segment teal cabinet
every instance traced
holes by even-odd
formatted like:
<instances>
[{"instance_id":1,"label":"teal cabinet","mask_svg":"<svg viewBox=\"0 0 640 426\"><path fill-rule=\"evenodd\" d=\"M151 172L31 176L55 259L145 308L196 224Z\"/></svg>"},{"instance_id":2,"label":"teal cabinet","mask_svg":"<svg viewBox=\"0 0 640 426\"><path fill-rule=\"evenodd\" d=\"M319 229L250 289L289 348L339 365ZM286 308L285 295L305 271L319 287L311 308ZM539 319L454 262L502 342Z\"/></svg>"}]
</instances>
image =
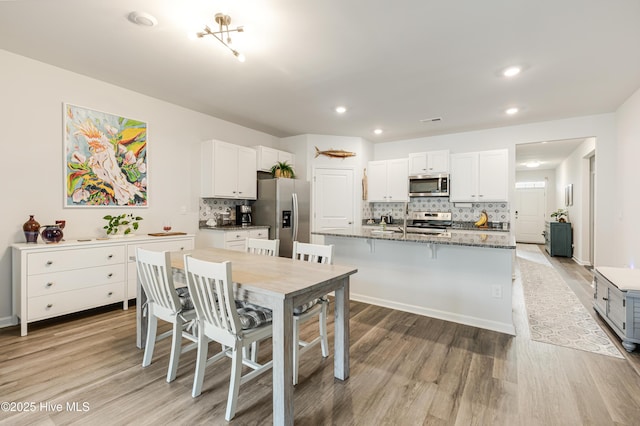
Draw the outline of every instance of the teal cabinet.
<instances>
[{"instance_id":1,"label":"teal cabinet","mask_svg":"<svg viewBox=\"0 0 640 426\"><path fill-rule=\"evenodd\" d=\"M572 232L571 223L565 222L546 222L545 227L545 247L550 256L555 256L572 257Z\"/></svg>"}]
</instances>

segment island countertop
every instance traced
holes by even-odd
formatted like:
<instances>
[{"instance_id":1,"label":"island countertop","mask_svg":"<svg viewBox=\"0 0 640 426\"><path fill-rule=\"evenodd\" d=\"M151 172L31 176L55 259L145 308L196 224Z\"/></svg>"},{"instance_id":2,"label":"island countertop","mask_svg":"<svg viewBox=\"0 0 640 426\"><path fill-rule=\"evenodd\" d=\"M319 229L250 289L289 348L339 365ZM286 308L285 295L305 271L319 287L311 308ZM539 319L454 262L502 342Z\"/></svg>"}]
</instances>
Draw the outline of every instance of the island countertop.
<instances>
[{"instance_id":1,"label":"island countertop","mask_svg":"<svg viewBox=\"0 0 640 426\"><path fill-rule=\"evenodd\" d=\"M512 232L493 232L489 231L485 232L452 229L443 234L423 234L409 233L405 234L401 231L394 230L398 227L391 226L384 232L379 232L381 230L368 227L358 227L351 229L329 229L318 231L313 231L312 234L316 235L383 240L406 242L436 244L505 249L516 249L515 236Z\"/></svg>"}]
</instances>

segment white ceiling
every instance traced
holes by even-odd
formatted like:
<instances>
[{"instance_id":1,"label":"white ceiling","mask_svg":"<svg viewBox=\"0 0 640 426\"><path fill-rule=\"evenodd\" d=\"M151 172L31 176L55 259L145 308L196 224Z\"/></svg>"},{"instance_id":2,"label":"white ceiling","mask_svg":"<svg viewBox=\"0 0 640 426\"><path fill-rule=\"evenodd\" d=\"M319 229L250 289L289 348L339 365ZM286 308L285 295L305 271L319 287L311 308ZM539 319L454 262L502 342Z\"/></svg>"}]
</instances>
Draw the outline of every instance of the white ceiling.
<instances>
[{"instance_id":1,"label":"white ceiling","mask_svg":"<svg viewBox=\"0 0 640 426\"><path fill-rule=\"evenodd\" d=\"M550 141L543 141L534 143L520 144L516 145L516 171L551 169L556 169L561 163L567 157L581 144L585 141L585 137L578 139L574 139ZM541 164L536 168L528 168L525 163L536 162Z\"/></svg>"},{"instance_id":2,"label":"white ceiling","mask_svg":"<svg viewBox=\"0 0 640 426\"><path fill-rule=\"evenodd\" d=\"M386 141L612 112L640 86L640 2L636 0L540 0L536 1L478 0L437 1L425 0L384 1L380 0L230 0L226 1L176 0L21 0L0 2L0 48L281 137L307 133L366 137L370 141ZM245 25L245 33L234 36L234 44L248 59L241 64L213 37L189 40L186 32L200 30L205 23L214 26L213 15L221 10L231 15L233 25ZM157 18L159 24L152 28L137 27L126 19L133 10L148 12ZM515 63L526 67L520 76L507 81L499 71ZM339 104L347 105L349 112L339 117L332 109ZM522 111L515 116L505 116L504 110L515 105ZM443 117L439 123L420 123L421 118ZM376 126L385 130L379 137L371 133Z\"/></svg>"}]
</instances>

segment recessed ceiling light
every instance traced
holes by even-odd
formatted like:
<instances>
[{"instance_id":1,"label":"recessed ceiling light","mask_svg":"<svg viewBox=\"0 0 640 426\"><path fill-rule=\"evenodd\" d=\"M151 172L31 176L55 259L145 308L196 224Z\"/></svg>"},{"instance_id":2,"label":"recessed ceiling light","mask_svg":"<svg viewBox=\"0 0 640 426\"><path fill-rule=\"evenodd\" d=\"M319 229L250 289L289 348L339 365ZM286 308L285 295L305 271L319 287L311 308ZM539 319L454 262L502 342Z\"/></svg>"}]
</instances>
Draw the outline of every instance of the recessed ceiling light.
<instances>
[{"instance_id":1,"label":"recessed ceiling light","mask_svg":"<svg viewBox=\"0 0 640 426\"><path fill-rule=\"evenodd\" d=\"M335 109L335 110L337 113L342 114L346 112L347 108L344 106L337 106Z\"/></svg>"},{"instance_id":2,"label":"recessed ceiling light","mask_svg":"<svg viewBox=\"0 0 640 426\"><path fill-rule=\"evenodd\" d=\"M135 11L129 14L128 17L129 21L138 25L147 27L151 27L156 26L158 22L156 18L148 13Z\"/></svg>"},{"instance_id":3,"label":"recessed ceiling light","mask_svg":"<svg viewBox=\"0 0 640 426\"><path fill-rule=\"evenodd\" d=\"M376 129L372 132L377 135L379 135L383 133L383 130L379 128Z\"/></svg>"},{"instance_id":4,"label":"recessed ceiling light","mask_svg":"<svg viewBox=\"0 0 640 426\"><path fill-rule=\"evenodd\" d=\"M512 77L518 75L521 71L521 67L517 66L507 67L503 72L503 76L508 77Z\"/></svg>"},{"instance_id":5,"label":"recessed ceiling light","mask_svg":"<svg viewBox=\"0 0 640 426\"><path fill-rule=\"evenodd\" d=\"M505 110L505 113L509 115L513 115L517 113L518 113L519 109L516 107L512 107Z\"/></svg>"},{"instance_id":6,"label":"recessed ceiling light","mask_svg":"<svg viewBox=\"0 0 640 426\"><path fill-rule=\"evenodd\" d=\"M540 166L542 164L538 161L530 161L525 164L526 167L531 168L536 168Z\"/></svg>"}]
</instances>

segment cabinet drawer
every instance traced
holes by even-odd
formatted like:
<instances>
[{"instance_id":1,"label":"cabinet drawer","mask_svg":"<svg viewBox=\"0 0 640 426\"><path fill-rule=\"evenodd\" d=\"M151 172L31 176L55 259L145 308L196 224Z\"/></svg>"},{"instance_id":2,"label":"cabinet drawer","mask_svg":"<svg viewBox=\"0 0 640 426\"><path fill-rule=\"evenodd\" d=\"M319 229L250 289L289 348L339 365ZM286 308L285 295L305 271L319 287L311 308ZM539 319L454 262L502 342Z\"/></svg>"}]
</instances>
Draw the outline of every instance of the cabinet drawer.
<instances>
[{"instance_id":1,"label":"cabinet drawer","mask_svg":"<svg viewBox=\"0 0 640 426\"><path fill-rule=\"evenodd\" d=\"M230 250L240 251L244 252L246 248L246 244L245 240L242 240L238 241L234 241L226 242L224 248Z\"/></svg>"},{"instance_id":2,"label":"cabinet drawer","mask_svg":"<svg viewBox=\"0 0 640 426\"><path fill-rule=\"evenodd\" d=\"M29 298L32 297L85 288L91 286L102 285L125 281L125 265L122 264L97 267L81 269L44 274L39 274L34 276L29 279L27 293Z\"/></svg>"},{"instance_id":3,"label":"cabinet drawer","mask_svg":"<svg viewBox=\"0 0 640 426\"><path fill-rule=\"evenodd\" d=\"M184 240L168 241L156 241L148 243L134 244L129 244L127 247L127 256L128 262L136 262L136 252L137 248L154 251L175 251L192 250L194 247L193 239Z\"/></svg>"},{"instance_id":4,"label":"cabinet drawer","mask_svg":"<svg viewBox=\"0 0 640 426\"><path fill-rule=\"evenodd\" d=\"M80 289L68 292L61 292L52 294L29 298L27 303L28 321L32 321L65 314L122 301L124 293L124 282L110 284Z\"/></svg>"},{"instance_id":5,"label":"cabinet drawer","mask_svg":"<svg viewBox=\"0 0 640 426\"><path fill-rule=\"evenodd\" d=\"M81 268L87 268L124 263L125 255L125 248L123 244L118 246L98 247L82 249L49 251L51 252L30 253L27 257L27 274L31 275L56 272Z\"/></svg>"},{"instance_id":6,"label":"cabinet drawer","mask_svg":"<svg viewBox=\"0 0 640 426\"><path fill-rule=\"evenodd\" d=\"M249 230L249 236L250 238L261 239L268 239L269 235L269 230L270 229L267 228L263 229L255 229Z\"/></svg>"},{"instance_id":7,"label":"cabinet drawer","mask_svg":"<svg viewBox=\"0 0 640 426\"><path fill-rule=\"evenodd\" d=\"M225 242L238 241L244 241L248 236L249 238L249 231L247 230L241 230L237 231L229 231L225 232Z\"/></svg>"}]
</instances>

